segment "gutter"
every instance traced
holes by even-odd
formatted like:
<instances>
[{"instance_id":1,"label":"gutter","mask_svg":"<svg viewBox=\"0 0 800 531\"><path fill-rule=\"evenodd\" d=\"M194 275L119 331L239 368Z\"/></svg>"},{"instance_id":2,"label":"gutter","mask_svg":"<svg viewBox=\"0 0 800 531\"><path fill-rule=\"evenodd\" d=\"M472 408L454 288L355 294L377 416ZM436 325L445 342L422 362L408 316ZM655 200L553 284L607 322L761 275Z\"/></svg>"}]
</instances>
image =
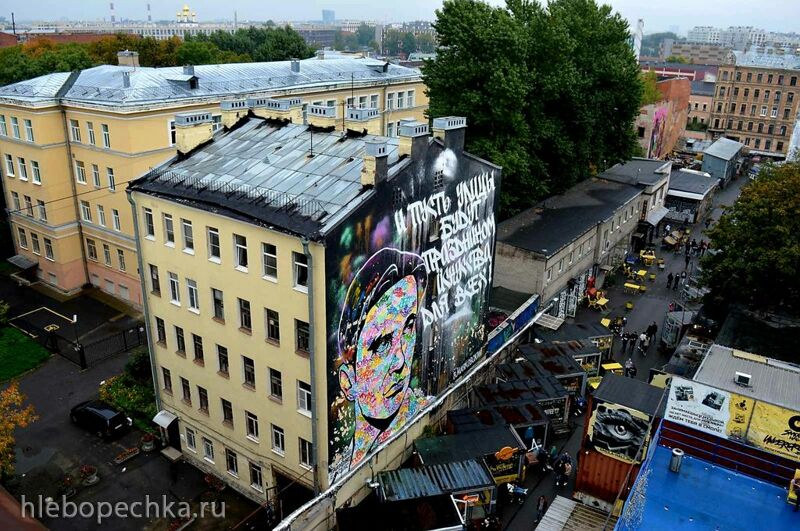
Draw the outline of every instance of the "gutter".
<instances>
[{"instance_id":1,"label":"gutter","mask_svg":"<svg viewBox=\"0 0 800 531\"><path fill-rule=\"evenodd\" d=\"M132 191L128 188L126 191L127 199L131 206L134 231L134 238L136 245L137 261L142 297L142 305L144 312L145 329L147 337L147 342L156 407L157 412L162 409L157 378L156 364L154 357L155 352L151 327L151 316L149 308L145 278L148 273L144 269L136 205L132 197Z\"/></svg>"},{"instance_id":2,"label":"gutter","mask_svg":"<svg viewBox=\"0 0 800 531\"><path fill-rule=\"evenodd\" d=\"M310 375L311 383L311 415L313 486L314 496L320 495L319 470L318 428L317 401L317 397L319 389L316 376L315 341L314 308L314 288L313 279L314 273L313 262L313 258L309 248L309 241L305 236L301 240L305 257L306 255L308 270L308 278L307 285L308 291L307 298L308 302L309 346Z\"/></svg>"}]
</instances>

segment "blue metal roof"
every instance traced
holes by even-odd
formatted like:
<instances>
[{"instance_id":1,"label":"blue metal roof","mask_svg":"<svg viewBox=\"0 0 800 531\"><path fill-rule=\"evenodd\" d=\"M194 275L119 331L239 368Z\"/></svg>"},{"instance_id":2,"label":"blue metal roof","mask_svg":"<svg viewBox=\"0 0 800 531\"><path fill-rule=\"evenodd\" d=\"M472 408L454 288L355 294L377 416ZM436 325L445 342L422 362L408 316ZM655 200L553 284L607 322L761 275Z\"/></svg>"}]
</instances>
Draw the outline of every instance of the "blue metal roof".
<instances>
[{"instance_id":1,"label":"blue metal roof","mask_svg":"<svg viewBox=\"0 0 800 531\"><path fill-rule=\"evenodd\" d=\"M475 460L464 461L413 468L403 468L379 473L378 478L383 499L387 501L400 501L475 490L494 486L493 478L484 465Z\"/></svg>"}]
</instances>

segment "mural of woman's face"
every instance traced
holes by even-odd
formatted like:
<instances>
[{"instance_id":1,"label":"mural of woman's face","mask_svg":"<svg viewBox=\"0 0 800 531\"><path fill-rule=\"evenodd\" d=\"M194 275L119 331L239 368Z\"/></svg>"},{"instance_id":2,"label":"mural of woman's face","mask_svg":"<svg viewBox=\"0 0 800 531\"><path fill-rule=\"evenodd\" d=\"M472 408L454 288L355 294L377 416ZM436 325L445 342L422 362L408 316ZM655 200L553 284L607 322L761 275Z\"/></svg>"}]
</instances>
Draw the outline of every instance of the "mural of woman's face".
<instances>
[{"instance_id":1,"label":"mural of woman's face","mask_svg":"<svg viewBox=\"0 0 800 531\"><path fill-rule=\"evenodd\" d=\"M364 326L358 339L354 375L353 397L364 418L385 419L395 414L403 403L409 384L416 338L416 320L418 308L417 282L413 275L408 275L391 286L367 312Z\"/></svg>"}]
</instances>

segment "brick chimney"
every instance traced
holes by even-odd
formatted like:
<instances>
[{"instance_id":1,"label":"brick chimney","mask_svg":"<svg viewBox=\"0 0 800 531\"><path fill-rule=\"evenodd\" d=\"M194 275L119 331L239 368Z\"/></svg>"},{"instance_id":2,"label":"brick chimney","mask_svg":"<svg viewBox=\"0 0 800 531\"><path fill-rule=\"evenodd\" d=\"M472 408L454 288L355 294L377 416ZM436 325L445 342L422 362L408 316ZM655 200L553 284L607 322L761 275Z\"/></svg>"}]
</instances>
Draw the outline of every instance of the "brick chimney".
<instances>
[{"instance_id":1,"label":"brick chimney","mask_svg":"<svg viewBox=\"0 0 800 531\"><path fill-rule=\"evenodd\" d=\"M177 151L181 154L189 153L193 149L212 138L213 134L212 113L204 110L203 112L181 113L175 115L176 139L176 145Z\"/></svg>"},{"instance_id":2,"label":"brick chimney","mask_svg":"<svg viewBox=\"0 0 800 531\"><path fill-rule=\"evenodd\" d=\"M128 66L136 68L140 67L139 60L139 56L138 52L134 51L125 50L117 52L118 65L123 66Z\"/></svg>"},{"instance_id":3,"label":"brick chimney","mask_svg":"<svg viewBox=\"0 0 800 531\"><path fill-rule=\"evenodd\" d=\"M386 179L388 175L388 149L386 139L378 137L366 138L365 143L364 165L361 171L360 179L362 186L374 186Z\"/></svg>"},{"instance_id":4,"label":"brick chimney","mask_svg":"<svg viewBox=\"0 0 800 531\"><path fill-rule=\"evenodd\" d=\"M433 123L433 136L443 142L446 147L457 153L462 152L464 148L466 127L466 117L447 116L447 117L434 118Z\"/></svg>"}]
</instances>

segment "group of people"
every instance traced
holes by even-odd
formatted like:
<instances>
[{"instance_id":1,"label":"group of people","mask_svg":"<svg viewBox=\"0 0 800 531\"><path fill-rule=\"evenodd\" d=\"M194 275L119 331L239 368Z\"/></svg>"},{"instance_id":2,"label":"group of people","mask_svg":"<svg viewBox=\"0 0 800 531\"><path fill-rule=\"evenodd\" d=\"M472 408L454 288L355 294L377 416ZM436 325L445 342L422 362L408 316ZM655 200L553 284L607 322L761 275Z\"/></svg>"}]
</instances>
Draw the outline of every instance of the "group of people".
<instances>
[{"instance_id":1,"label":"group of people","mask_svg":"<svg viewBox=\"0 0 800 531\"><path fill-rule=\"evenodd\" d=\"M685 270L678 274L674 274L670 272L667 277L667 288L676 291L685 284L687 278L687 274Z\"/></svg>"},{"instance_id":2,"label":"group of people","mask_svg":"<svg viewBox=\"0 0 800 531\"><path fill-rule=\"evenodd\" d=\"M657 333L658 328L655 322L654 322L638 335L636 332L624 332L624 329L620 334L622 344L621 355L627 354L632 355L636 349L645 357Z\"/></svg>"}]
</instances>

